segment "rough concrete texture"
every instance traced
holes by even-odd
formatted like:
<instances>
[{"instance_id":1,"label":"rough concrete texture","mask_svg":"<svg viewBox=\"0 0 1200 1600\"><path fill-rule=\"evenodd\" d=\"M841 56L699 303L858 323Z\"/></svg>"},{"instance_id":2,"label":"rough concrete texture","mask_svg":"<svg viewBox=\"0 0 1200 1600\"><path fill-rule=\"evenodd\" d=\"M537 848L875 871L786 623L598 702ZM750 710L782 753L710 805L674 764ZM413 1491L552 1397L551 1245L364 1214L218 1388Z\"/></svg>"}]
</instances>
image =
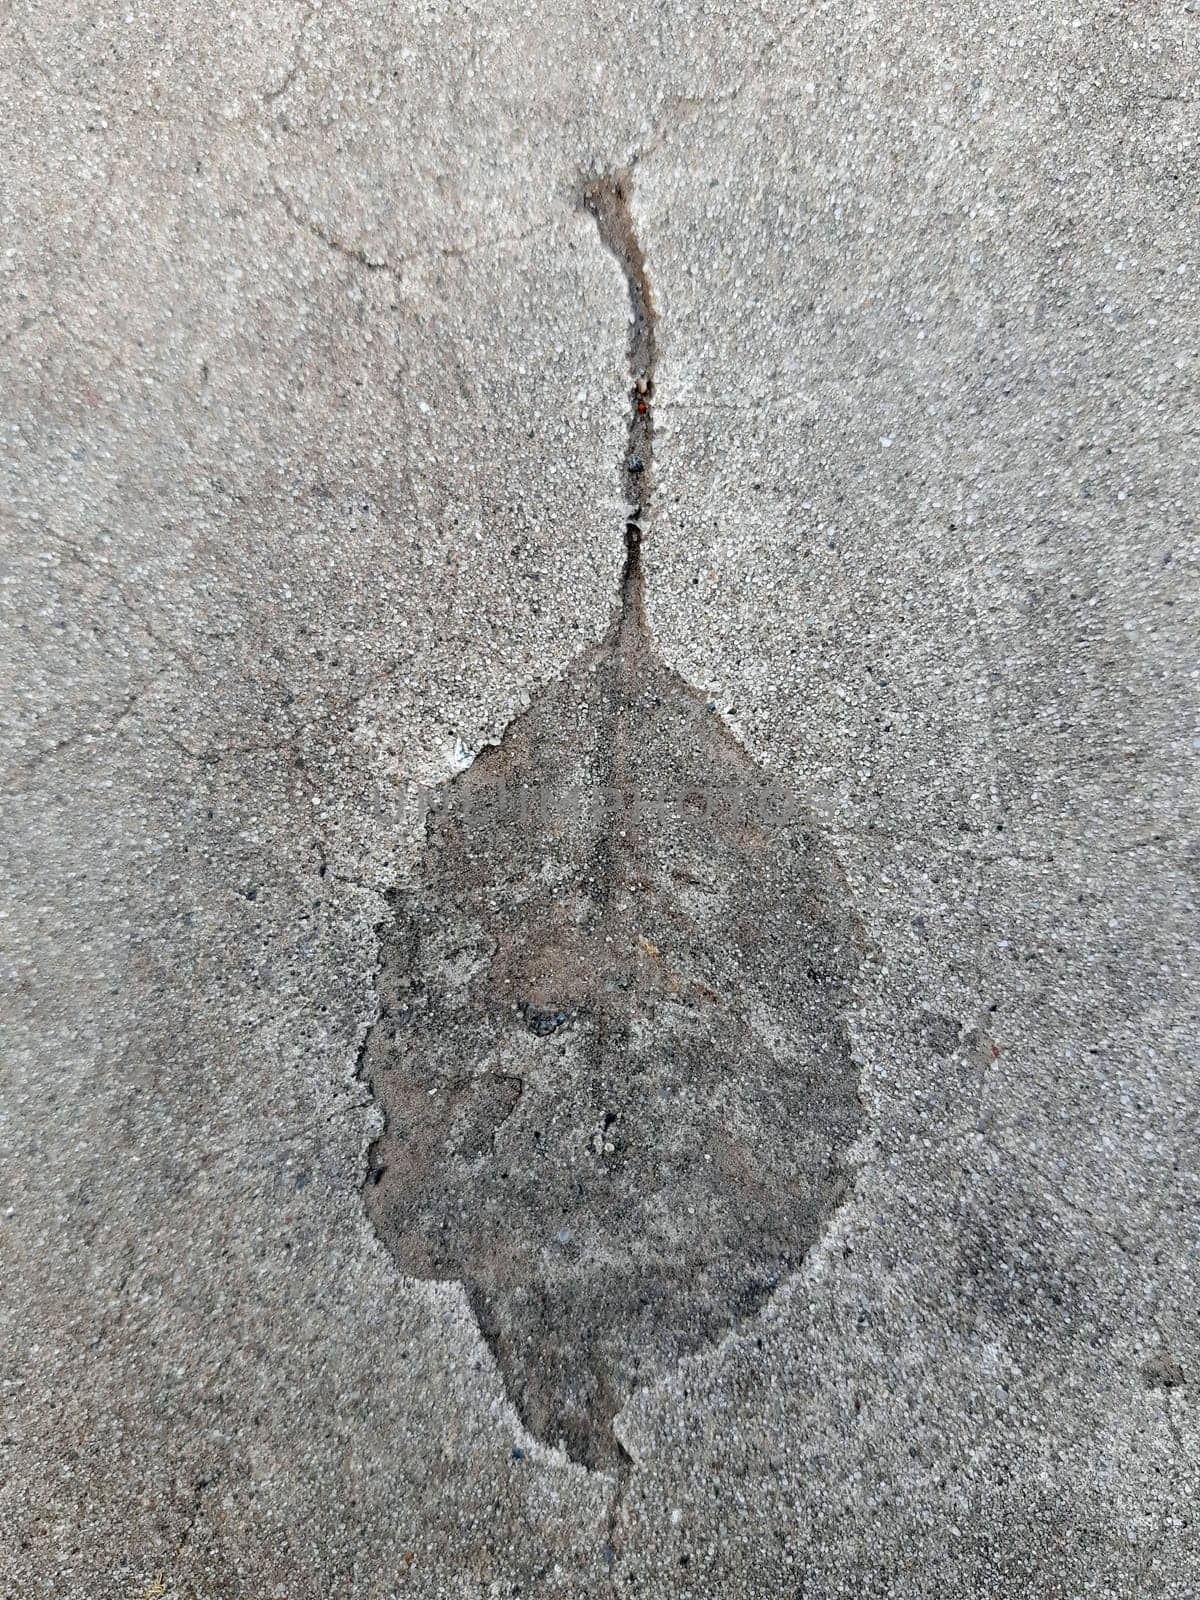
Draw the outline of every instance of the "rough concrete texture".
<instances>
[{"instance_id":1,"label":"rough concrete texture","mask_svg":"<svg viewBox=\"0 0 1200 1600\"><path fill-rule=\"evenodd\" d=\"M1200 1310L1191 752L1195 711L1198 15L1187 3L555 6L18 3L0 16L4 571L5 941L0 1591L27 1597L748 1596L1187 1596L1197 1592ZM420 878L429 797L604 645L624 566L627 286L580 199L588 181L623 169L656 313L654 513L640 553L652 650L802 812L861 944L842 1014L863 1106L849 1195L764 1306L630 1389L611 1423L623 1470L592 1467L532 1432L460 1283L406 1274L376 1234L363 1192L382 1114L357 1069L374 1019L387 892Z\"/></svg>"}]
</instances>

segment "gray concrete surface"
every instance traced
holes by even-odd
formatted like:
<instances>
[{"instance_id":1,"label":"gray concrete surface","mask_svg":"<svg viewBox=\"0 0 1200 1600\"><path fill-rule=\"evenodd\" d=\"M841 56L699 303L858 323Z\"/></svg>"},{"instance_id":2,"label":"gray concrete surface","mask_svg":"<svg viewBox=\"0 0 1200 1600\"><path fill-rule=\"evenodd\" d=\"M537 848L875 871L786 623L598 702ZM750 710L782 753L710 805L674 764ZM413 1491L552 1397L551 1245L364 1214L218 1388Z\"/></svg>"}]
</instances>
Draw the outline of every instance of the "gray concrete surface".
<instances>
[{"instance_id":1,"label":"gray concrete surface","mask_svg":"<svg viewBox=\"0 0 1200 1600\"><path fill-rule=\"evenodd\" d=\"M1194 808L1198 13L1186 4L520 5L14 3L0 17L5 806L0 1593L24 1597L751 1596L1192 1596L1200 1587L1195 1511L1200 1450ZM798 1271L756 1313L631 1393L611 1425L629 1464L624 1485L526 1431L460 1286L404 1276L375 1235L362 1192L380 1115L356 1069L373 1018L383 898L418 862L425 789L460 769L608 631L623 566L627 295L579 199L583 182L625 166L656 309L655 510L641 554L653 645L817 822L868 950L847 1015L864 1107L853 1188Z\"/></svg>"}]
</instances>

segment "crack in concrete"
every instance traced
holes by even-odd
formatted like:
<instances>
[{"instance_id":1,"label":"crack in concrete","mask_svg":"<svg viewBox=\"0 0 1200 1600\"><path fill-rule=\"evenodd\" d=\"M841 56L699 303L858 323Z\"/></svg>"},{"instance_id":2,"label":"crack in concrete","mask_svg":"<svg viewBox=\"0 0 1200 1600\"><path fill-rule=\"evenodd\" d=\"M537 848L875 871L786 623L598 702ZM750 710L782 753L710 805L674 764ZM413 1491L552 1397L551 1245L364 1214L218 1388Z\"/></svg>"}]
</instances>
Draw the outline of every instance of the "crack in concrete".
<instances>
[{"instance_id":1,"label":"crack in concrete","mask_svg":"<svg viewBox=\"0 0 1200 1600\"><path fill-rule=\"evenodd\" d=\"M28 776L57 756L89 740L102 741L114 734L137 709L143 698L165 677L174 669L174 663L166 663L147 677L127 695L122 704L105 718L74 730L60 739L32 753L25 761L21 770ZM10 786L1 791L10 796L23 792L23 786Z\"/></svg>"},{"instance_id":2,"label":"crack in concrete","mask_svg":"<svg viewBox=\"0 0 1200 1600\"><path fill-rule=\"evenodd\" d=\"M510 233L494 233L460 244L438 246L396 257L371 255L363 247L350 244L332 232L321 222L301 211L277 179L271 178L271 185L274 197L294 226L310 234L329 249L370 274L382 274L402 283L404 269L421 263L464 261L485 250L530 242L547 231L549 225Z\"/></svg>"},{"instance_id":3,"label":"crack in concrete","mask_svg":"<svg viewBox=\"0 0 1200 1600\"><path fill-rule=\"evenodd\" d=\"M320 11L319 5L307 3L304 7L297 31L294 46L294 58L277 85L264 91L262 97L263 101L269 104L280 98L292 85L301 70L303 49L307 31Z\"/></svg>"},{"instance_id":4,"label":"crack in concrete","mask_svg":"<svg viewBox=\"0 0 1200 1600\"><path fill-rule=\"evenodd\" d=\"M586 183L583 201L595 219L601 240L616 260L625 275L630 303L630 328L627 355L630 379L629 412L625 452L619 472L626 508L625 538L626 558L621 587L622 608L627 618L643 617L644 586L639 549L649 522L653 490L654 388L657 357L656 316L644 255L638 240L631 209L632 172L628 169Z\"/></svg>"},{"instance_id":5,"label":"crack in concrete","mask_svg":"<svg viewBox=\"0 0 1200 1600\"><path fill-rule=\"evenodd\" d=\"M178 1563L182 1558L192 1539L200 1518L206 1493L220 1482L220 1474L216 1472L199 1475L192 1484L189 1503L185 1515L186 1521L175 1551L174 1563Z\"/></svg>"},{"instance_id":6,"label":"crack in concrete","mask_svg":"<svg viewBox=\"0 0 1200 1600\"><path fill-rule=\"evenodd\" d=\"M314 219L297 210L288 194L276 181L272 185L275 196L290 221L298 227L302 228L327 247L369 272L382 272L394 274L396 270L386 258L372 259L362 248L349 245L331 233Z\"/></svg>"}]
</instances>

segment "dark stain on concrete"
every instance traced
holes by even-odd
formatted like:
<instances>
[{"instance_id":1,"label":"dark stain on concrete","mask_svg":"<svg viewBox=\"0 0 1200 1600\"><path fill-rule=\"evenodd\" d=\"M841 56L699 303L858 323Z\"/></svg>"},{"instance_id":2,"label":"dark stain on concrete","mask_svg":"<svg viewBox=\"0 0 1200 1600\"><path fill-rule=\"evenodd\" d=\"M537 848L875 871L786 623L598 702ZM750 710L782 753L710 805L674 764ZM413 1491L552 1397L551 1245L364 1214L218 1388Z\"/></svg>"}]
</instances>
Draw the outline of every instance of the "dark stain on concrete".
<instances>
[{"instance_id":1,"label":"dark stain on concrete","mask_svg":"<svg viewBox=\"0 0 1200 1600\"><path fill-rule=\"evenodd\" d=\"M1147 1388L1158 1388L1171 1389L1182 1386L1185 1382L1185 1375L1182 1366L1170 1352L1164 1350L1156 1353L1145 1362L1141 1369L1143 1381Z\"/></svg>"},{"instance_id":2,"label":"dark stain on concrete","mask_svg":"<svg viewBox=\"0 0 1200 1600\"><path fill-rule=\"evenodd\" d=\"M613 1420L632 1392L754 1315L802 1260L848 1190L847 1153L863 1119L845 1017L860 957L860 937L836 858L803 809L760 770L703 698L656 657L646 624L639 556L652 451L653 331L648 284L629 220L627 177L592 186L586 197L632 283L630 448L642 465L621 464L629 506L626 570L612 630L431 801L424 852L380 931L379 1017L365 1041L360 1071L386 1116L363 1193L376 1230L405 1274L461 1282L525 1426L590 1469L627 1470Z\"/></svg>"}]
</instances>

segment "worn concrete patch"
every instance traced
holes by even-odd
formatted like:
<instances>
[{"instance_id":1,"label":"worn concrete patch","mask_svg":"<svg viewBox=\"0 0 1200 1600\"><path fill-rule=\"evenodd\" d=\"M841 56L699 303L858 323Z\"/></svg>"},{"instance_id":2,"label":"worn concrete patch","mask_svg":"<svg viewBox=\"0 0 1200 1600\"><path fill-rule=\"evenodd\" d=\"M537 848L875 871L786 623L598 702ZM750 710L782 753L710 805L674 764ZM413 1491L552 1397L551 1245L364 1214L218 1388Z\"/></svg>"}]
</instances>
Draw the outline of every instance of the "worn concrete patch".
<instances>
[{"instance_id":1,"label":"worn concrete patch","mask_svg":"<svg viewBox=\"0 0 1200 1600\"><path fill-rule=\"evenodd\" d=\"M402 1270L426 1279L460 1279L524 1422L589 1468L622 1468L626 1458L613 1421L630 1392L756 1311L804 1256L848 1188L847 1153L862 1119L844 1013L861 943L835 858L802 809L755 765L705 698L657 659L644 614L640 546L650 518L654 325L649 287L629 221L626 177L589 186L587 198L630 283L630 432L621 471L626 494L628 558L612 630L433 799L423 857L381 932L380 1014L364 1048L362 1071L386 1116L365 1190L372 1219Z\"/></svg>"},{"instance_id":2,"label":"worn concrete patch","mask_svg":"<svg viewBox=\"0 0 1200 1600\"><path fill-rule=\"evenodd\" d=\"M759 771L699 695L653 657L640 617L624 614L606 643L588 654L436 797L423 858L383 930L379 1017L366 1045L362 1069L387 1118L366 1187L370 1214L403 1272L462 1282L525 1424L590 1467L613 1466L623 1457L612 1420L633 1388L753 1313L802 1258L847 1189L846 1153L862 1116L843 1012L860 953L838 866L820 836Z\"/></svg>"}]
</instances>

